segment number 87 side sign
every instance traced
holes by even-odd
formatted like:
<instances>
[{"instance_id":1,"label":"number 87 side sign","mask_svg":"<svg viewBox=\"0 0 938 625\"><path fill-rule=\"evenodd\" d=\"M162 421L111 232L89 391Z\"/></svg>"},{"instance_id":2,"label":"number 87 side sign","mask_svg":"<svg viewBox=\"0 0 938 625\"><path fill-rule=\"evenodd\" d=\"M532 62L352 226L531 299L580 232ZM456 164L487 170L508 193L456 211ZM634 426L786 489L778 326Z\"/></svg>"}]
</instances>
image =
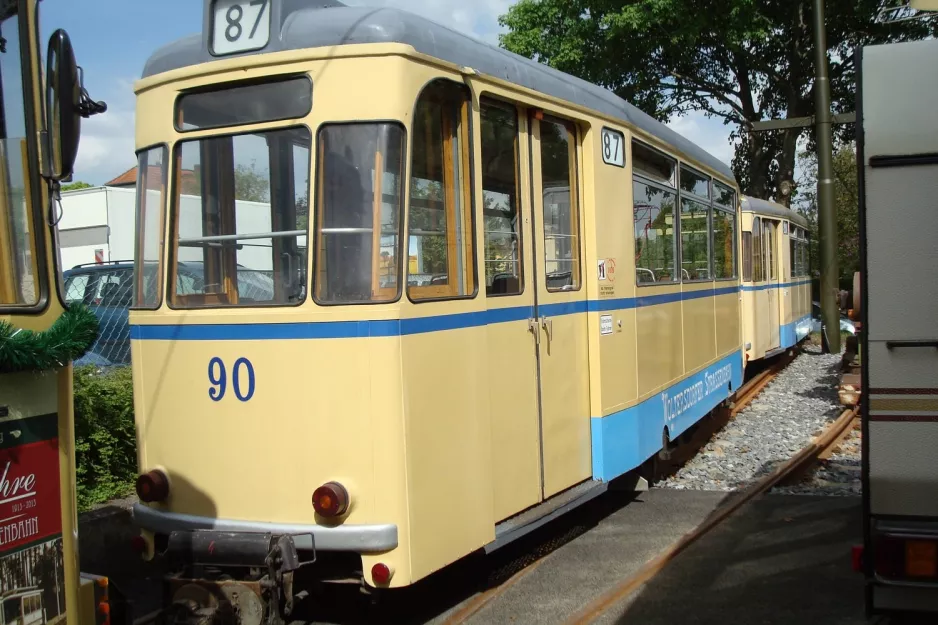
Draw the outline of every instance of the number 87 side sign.
<instances>
[{"instance_id":1,"label":"number 87 side sign","mask_svg":"<svg viewBox=\"0 0 938 625\"><path fill-rule=\"evenodd\" d=\"M605 164L621 167L625 167L624 144L624 135L620 132L604 127L601 132L601 147L603 160Z\"/></svg>"}]
</instances>

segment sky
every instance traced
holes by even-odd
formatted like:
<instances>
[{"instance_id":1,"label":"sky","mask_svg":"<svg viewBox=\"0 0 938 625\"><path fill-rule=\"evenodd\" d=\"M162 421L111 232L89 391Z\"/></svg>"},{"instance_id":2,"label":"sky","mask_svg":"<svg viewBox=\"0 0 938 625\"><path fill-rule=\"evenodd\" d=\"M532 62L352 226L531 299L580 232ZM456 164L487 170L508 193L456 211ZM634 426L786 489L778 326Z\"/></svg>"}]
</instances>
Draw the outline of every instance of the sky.
<instances>
[{"instance_id":1,"label":"sky","mask_svg":"<svg viewBox=\"0 0 938 625\"><path fill-rule=\"evenodd\" d=\"M66 28L71 38L78 62L84 71L85 87L93 99L107 102L108 112L83 121L81 140L73 179L97 185L103 184L134 166L134 103L133 84L140 76L146 60L156 49L175 40L201 31L203 2L198 0L160 0L149 2L118 0L94 0L87 2L72 0L44 0L40 4L43 41L47 41L56 28ZM497 45L498 35L502 31L497 18L507 11L513 0L344 0L351 5L389 6L409 10L487 42ZM733 149L728 139L730 128L717 119L708 119L702 114L692 113L669 122L669 126L729 165Z\"/></svg>"}]
</instances>

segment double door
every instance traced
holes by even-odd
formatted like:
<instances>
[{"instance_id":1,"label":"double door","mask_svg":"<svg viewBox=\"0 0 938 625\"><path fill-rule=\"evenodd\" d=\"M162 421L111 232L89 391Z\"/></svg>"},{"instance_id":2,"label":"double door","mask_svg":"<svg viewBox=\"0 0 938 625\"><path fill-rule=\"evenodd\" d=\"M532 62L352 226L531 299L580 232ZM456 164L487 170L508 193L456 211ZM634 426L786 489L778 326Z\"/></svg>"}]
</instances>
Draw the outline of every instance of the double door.
<instances>
[{"instance_id":1,"label":"double door","mask_svg":"<svg viewBox=\"0 0 938 625\"><path fill-rule=\"evenodd\" d=\"M585 273L582 261L582 218L577 180L577 129L571 122L519 112L515 154L518 164L516 237L516 295L493 293L487 299L490 317L509 320L489 325L489 340L494 508L496 521L506 518L591 477L590 428ZM499 237L498 220L486 218L486 264L500 261L490 257L491 241ZM485 103L483 99L483 167L485 160Z\"/></svg>"},{"instance_id":2,"label":"double door","mask_svg":"<svg viewBox=\"0 0 938 625\"><path fill-rule=\"evenodd\" d=\"M779 268L780 264L778 253L779 248L777 239L779 230L779 222L763 218L762 222L763 234L763 264L766 274L766 286L768 305L765 320L767 327L767 350L780 348L780 272Z\"/></svg>"}]
</instances>

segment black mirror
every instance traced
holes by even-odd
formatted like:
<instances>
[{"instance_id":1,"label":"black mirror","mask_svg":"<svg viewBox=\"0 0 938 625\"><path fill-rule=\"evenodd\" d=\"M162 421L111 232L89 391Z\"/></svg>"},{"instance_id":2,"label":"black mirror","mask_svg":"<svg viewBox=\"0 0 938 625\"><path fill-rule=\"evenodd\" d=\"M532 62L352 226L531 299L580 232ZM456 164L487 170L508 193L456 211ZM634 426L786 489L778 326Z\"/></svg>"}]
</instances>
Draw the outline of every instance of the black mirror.
<instances>
[{"instance_id":1,"label":"black mirror","mask_svg":"<svg viewBox=\"0 0 938 625\"><path fill-rule=\"evenodd\" d=\"M75 56L68 34L60 28L51 35L48 47L46 81L46 108L48 141L48 177L56 181L67 179L72 173L79 145L82 95L82 91Z\"/></svg>"}]
</instances>

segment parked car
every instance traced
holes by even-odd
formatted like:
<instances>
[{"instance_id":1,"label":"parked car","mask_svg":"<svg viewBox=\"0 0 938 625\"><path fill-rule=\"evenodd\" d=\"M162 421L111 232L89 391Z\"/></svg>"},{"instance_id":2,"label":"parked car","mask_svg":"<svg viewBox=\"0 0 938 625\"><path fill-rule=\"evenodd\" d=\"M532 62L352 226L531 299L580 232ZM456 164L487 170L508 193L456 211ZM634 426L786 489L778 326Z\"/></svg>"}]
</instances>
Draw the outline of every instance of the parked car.
<instances>
[{"instance_id":1,"label":"parked car","mask_svg":"<svg viewBox=\"0 0 938 625\"><path fill-rule=\"evenodd\" d=\"M819 302L815 301L812 304L811 327L811 332L820 332L822 327L821 316L821 307ZM856 332L854 323L845 314L841 313L840 316L840 331L855 335Z\"/></svg>"},{"instance_id":2,"label":"parked car","mask_svg":"<svg viewBox=\"0 0 938 625\"><path fill-rule=\"evenodd\" d=\"M130 353L128 311L133 302L134 266L133 261L114 261L110 263L79 265L64 272L66 303L84 303L94 312L99 321L99 336L86 354L75 362L76 366L91 364L98 366L130 365ZM260 301L273 300L274 288L271 272L248 269L238 265L239 291L245 296ZM202 293L204 286L204 271L203 262L187 262L178 264L177 289L178 294ZM154 270L150 279L155 278L155 266Z\"/></svg>"}]
</instances>

